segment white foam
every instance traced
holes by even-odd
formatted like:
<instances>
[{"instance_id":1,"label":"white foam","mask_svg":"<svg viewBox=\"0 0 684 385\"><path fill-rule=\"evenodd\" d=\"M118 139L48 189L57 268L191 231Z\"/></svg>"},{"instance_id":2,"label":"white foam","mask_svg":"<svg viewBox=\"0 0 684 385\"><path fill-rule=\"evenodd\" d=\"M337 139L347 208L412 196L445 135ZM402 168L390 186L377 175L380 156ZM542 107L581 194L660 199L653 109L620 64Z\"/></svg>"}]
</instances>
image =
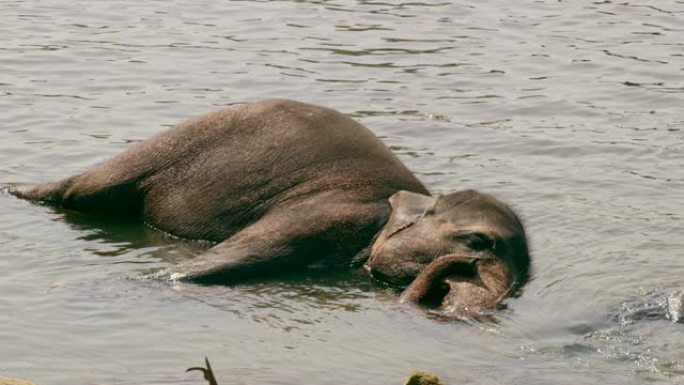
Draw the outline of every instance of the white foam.
<instances>
[{"instance_id":1,"label":"white foam","mask_svg":"<svg viewBox=\"0 0 684 385\"><path fill-rule=\"evenodd\" d=\"M682 318L682 307L684 294L684 290L680 290L669 294L667 300L667 306L668 318L673 322L679 322Z\"/></svg>"}]
</instances>

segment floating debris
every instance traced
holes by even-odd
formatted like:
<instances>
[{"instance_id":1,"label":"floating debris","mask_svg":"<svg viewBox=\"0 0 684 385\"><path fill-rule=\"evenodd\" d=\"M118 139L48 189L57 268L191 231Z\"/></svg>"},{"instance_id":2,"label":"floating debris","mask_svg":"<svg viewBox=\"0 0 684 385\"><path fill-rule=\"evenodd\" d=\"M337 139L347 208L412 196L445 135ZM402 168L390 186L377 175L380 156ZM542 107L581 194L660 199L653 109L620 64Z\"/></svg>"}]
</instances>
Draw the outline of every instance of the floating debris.
<instances>
[{"instance_id":1,"label":"floating debris","mask_svg":"<svg viewBox=\"0 0 684 385\"><path fill-rule=\"evenodd\" d=\"M426 372L418 371L413 371L410 375L405 385L444 385L437 376ZM209 385L218 385L207 357L205 357L205 362L206 368L202 367L192 367L187 369L186 372L195 371L200 371L204 374L204 379L207 380ZM0 378L0 385L32 385L34 384L21 382L15 383L8 383L6 384L2 382L2 378Z\"/></svg>"},{"instance_id":2,"label":"floating debris","mask_svg":"<svg viewBox=\"0 0 684 385\"><path fill-rule=\"evenodd\" d=\"M439 379L438 377L432 374L425 372L420 371L416 371L411 373L405 385L444 385Z\"/></svg>"},{"instance_id":3,"label":"floating debris","mask_svg":"<svg viewBox=\"0 0 684 385\"><path fill-rule=\"evenodd\" d=\"M204 378L204 379L208 381L209 385L218 385L207 357L205 357L205 360L206 368L202 367L192 367L187 369L186 372L195 371L199 371L203 372Z\"/></svg>"}]
</instances>

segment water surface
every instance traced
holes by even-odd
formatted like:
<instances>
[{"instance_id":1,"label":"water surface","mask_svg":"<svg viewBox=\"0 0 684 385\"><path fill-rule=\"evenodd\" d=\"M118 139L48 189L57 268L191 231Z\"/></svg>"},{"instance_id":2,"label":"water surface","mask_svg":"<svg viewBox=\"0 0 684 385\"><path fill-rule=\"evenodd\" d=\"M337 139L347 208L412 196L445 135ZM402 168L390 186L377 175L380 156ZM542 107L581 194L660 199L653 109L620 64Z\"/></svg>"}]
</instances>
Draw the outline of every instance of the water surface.
<instances>
[{"instance_id":1,"label":"water surface","mask_svg":"<svg viewBox=\"0 0 684 385\"><path fill-rule=\"evenodd\" d=\"M199 373L182 373L209 355L221 384L395 384L414 368L433 371L452 384L684 383L684 325L659 317L631 317L632 312L681 287L684 268L684 2L523 1L393 2L371 1L120 1L6 0L0 8L0 182L43 182L76 173L186 118L234 103L281 96L326 105L350 114L378 134L435 193L472 187L492 194L513 205L526 223L534 260L533 280L498 314L499 324L440 323L396 304L396 295L362 275L317 273L231 287L202 287L134 279L141 273L197 254L207 246L175 239L141 225L101 220L28 203L0 193L0 374L27 378L43 384L159 384L202 383Z\"/></svg>"}]
</instances>

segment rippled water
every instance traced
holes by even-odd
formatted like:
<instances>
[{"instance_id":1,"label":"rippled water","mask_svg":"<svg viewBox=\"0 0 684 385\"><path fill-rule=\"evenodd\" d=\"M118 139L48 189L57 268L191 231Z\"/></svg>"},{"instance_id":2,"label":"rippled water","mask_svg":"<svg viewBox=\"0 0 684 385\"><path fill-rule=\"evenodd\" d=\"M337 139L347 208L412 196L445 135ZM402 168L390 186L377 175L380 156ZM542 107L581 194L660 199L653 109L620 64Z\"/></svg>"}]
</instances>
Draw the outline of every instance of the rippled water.
<instances>
[{"instance_id":1,"label":"rippled water","mask_svg":"<svg viewBox=\"0 0 684 385\"><path fill-rule=\"evenodd\" d=\"M362 275L321 273L225 288L135 280L140 272L194 255L207 245L183 242L132 223L116 223L31 204L0 193L0 374L27 378L43 384L201 384L200 374L182 372L209 355L221 384L396 384L412 369L432 370L451 384L684 383L684 325L670 321L660 309L667 294L682 289L684 268L684 1L661 0L648 2L528 1L391 2L373 1L123 1L4 0L0 8L0 182L45 181L73 174L190 116L233 103L284 96L329 106L351 114L383 138L434 192L476 187L511 203L526 221L534 259L534 275L522 294L498 315L499 324L439 323L396 303L396 296Z\"/></svg>"}]
</instances>

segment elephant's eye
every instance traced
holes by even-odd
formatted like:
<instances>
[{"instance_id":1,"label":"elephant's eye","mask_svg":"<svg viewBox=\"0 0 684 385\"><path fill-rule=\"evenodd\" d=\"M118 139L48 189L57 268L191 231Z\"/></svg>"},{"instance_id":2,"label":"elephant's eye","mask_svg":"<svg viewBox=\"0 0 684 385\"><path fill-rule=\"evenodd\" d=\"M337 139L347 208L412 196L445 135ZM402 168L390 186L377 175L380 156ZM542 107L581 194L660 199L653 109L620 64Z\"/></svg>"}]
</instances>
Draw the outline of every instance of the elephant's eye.
<instances>
[{"instance_id":1,"label":"elephant's eye","mask_svg":"<svg viewBox=\"0 0 684 385\"><path fill-rule=\"evenodd\" d=\"M472 250L477 251L481 251L490 250L494 249L495 243L494 239L490 236L486 234L482 233L471 233L467 234L463 234L458 237L462 243Z\"/></svg>"}]
</instances>

